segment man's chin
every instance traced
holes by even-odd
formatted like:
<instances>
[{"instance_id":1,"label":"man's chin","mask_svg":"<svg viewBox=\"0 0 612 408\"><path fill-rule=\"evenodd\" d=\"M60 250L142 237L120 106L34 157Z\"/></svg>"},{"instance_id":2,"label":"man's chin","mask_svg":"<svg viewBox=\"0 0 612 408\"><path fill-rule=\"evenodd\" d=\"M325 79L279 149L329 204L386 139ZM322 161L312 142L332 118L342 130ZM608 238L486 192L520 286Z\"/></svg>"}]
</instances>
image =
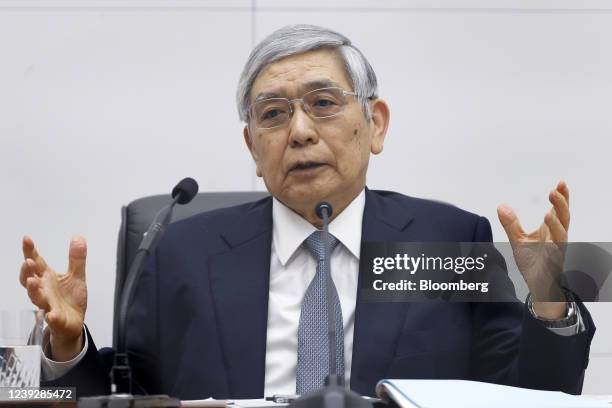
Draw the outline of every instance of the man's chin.
<instances>
[{"instance_id":1,"label":"man's chin","mask_svg":"<svg viewBox=\"0 0 612 408\"><path fill-rule=\"evenodd\" d=\"M316 204L322 201L329 200L331 189L327 188L318 188L315 186L309 185L302 186L292 186L294 187L280 198L276 197L290 208L303 210L305 208L312 207L313 211Z\"/></svg>"}]
</instances>

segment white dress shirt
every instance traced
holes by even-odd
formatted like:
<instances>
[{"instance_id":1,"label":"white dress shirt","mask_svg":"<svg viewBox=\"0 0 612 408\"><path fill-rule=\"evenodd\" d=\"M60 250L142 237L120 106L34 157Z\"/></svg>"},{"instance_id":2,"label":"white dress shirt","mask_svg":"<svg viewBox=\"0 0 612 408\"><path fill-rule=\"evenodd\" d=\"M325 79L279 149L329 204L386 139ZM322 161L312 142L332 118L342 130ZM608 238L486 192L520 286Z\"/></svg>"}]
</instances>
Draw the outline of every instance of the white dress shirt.
<instances>
[{"instance_id":1,"label":"white dress shirt","mask_svg":"<svg viewBox=\"0 0 612 408\"><path fill-rule=\"evenodd\" d=\"M273 198L273 232L270 267L270 277L264 395L269 396L276 394L294 394L296 390L297 338L302 301L309 285L316 273L317 262L308 250L302 246L303 241L317 229L299 215L277 200ZM336 287L341 305L344 330L344 340L345 376L346 384L350 383L353 338L358 277L362 222L365 203L365 193L363 190L329 225L329 232L337 238L339 243L330 257L331 274Z\"/></svg>"}]
</instances>

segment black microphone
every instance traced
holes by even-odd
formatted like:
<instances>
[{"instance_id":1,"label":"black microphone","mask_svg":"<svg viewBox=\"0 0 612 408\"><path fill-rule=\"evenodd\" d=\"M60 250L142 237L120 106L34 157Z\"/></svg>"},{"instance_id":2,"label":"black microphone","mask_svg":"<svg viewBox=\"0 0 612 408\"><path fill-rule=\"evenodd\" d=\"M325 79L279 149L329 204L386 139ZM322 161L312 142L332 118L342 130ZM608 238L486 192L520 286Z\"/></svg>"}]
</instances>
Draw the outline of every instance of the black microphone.
<instances>
[{"instance_id":1,"label":"black microphone","mask_svg":"<svg viewBox=\"0 0 612 408\"><path fill-rule=\"evenodd\" d=\"M193 178L184 178L172 190L173 201L167 206L161 209L156 216L145 234L130 266L120 297L120 303L118 321L116 329L114 364L111 371L111 396L82 398L78 406L89 407L123 406L131 407L130 402L137 399L146 406L175 407L180 406L180 401L163 395L145 396L135 397L131 395L131 368L129 363L126 345L127 313L133 297L135 288L144 267L145 262L150 253L155 249L167 226L170 222L173 210L176 204L188 204L198 193L198 184Z\"/></svg>"},{"instance_id":2,"label":"black microphone","mask_svg":"<svg viewBox=\"0 0 612 408\"><path fill-rule=\"evenodd\" d=\"M288 408L372 408L372 404L358 394L344 387L344 375L337 375L336 354L337 335L334 321L335 317L332 308L332 289L333 281L331 276L330 257L328 251L329 233L328 229L329 221L333 211L332 205L324 201L319 203L315 207L315 212L318 217L323 220L322 233L324 263L328 272L325 285L327 308L328 332L329 354L329 368L330 372L325 380L325 386L319 389L308 393L293 401Z\"/></svg>"},{"instance_id":3,"label":"black microphone","mask_svg":"<svg viewBox=\"0 0 612 408\"><path fill-rule=\"evenodd\" d=\"M319 218L323 220L322 231L323 255L325 267L328 272L325 285L327 308L328 337L329 349L329 365L330 371L326 381L327 385L344 385L344 379L343 375L338 378L336 361L337 349L336 351L337 337L336 326L334 322L335 318L334 312L331 307L333 301L332 296L332 289L333 281L331 276L330 257L328 251L329 233L328 229L329 219L333 212L332 205L324 201L317 204L315 208L315 212Z\"/></svg>"},{"instance_id":4,"label":"black microphone","mask_svg":"<svg viewBox=\"0 0 612 408\"><path fill-rule=\"evenodd\" d=\"M126 342L127 312L132 300L134 290L148 256L156 247L170 221L175 204L187 204L194 198L198 191L198 184L193 178L184 178L172 190L172 202L158 213L143 238L128 272L121 296L121 301L119 311L119 319L117 329L117 338L115 360L115 365L112 372L112 393L131 393L131 372L127 358ZM123 367L116 371L115 367Z\"/></svg>"},{"instance_id":5,"label":"black microphone","mask_svg":"<svg viewBox=\"0 0 612 408\"><path fill-rule=\"evenodd\" d=\"M187 177L180 181L173 189L171 194L173 199L176 199L178 203L182 205L187 204L197 195L198 191L198 184L193 178Z\"/></svg>"},{"instance_id":6,"label":"black microphone","mask_svg":"<svg viewBox=\"0 0 612 408\"><path fill-rule=\"evenodd\" d=\"M129 293L127 285L132 270L140 254L143 262L148 255L156 246L170 221L175 204L187 204L197 195L198 189L198 184L193 178L184 178L173 188L172 193L173 202L159 211L145 234L132 263L126 279L126 285L124 286L123 293ZM118 343L123 341L118 335ZM132 299L121 299L128 302ZM121 347L121 344L117 343L117 347Z\"/></svg>"},{"instance_id":7,"label":"black microphone","mask_svg":"<svg viewBox=\"0 0 612 408\"><path fill-rule=\"evenodd\" d=\"M318 203L315 208L315 212L318 217L323 220L323 227L324 235L328 233L328 220L331 216L333 212L333 209L330 203L323 201Z\"/></svg>"}]
</instances>

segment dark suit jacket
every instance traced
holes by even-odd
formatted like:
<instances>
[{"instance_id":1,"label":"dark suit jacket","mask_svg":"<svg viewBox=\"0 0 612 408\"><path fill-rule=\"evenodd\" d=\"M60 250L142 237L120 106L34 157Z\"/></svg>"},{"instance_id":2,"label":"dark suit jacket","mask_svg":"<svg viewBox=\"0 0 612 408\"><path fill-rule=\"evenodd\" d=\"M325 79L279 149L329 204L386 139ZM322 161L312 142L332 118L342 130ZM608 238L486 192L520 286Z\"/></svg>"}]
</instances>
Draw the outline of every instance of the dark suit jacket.
<instances>
[{"instance_id":1,"label":"dark suit jacket","mask_svg":"<svg viewBox=\"0 0 612 408\"><path fill-rule=\"evenodd\" d=\"M272 234L272 199L266 198L253 203L204 213L171 225L140 279L129 318L128 341L136 391L140 386L151 393L165 393L185 399L212 398L263 398L264 386L270 258ZM564 337L551 332L529 314L522 303L362 303L358 297L356 307L350 387L363 395L373 395L376 382L383 378L469 379L534 388L580 393L591 341L595 328L588 311L580 305L586 330L574 336ZM362 241L404 241L487 242L493 240L490 225L486 219L448 205L388 192L367 190L362 232ZM109 354L98 352L90 335L89 351L76 368L50 385L77 385L79 395L108 393Z\"/></svg>"}]
</instances>

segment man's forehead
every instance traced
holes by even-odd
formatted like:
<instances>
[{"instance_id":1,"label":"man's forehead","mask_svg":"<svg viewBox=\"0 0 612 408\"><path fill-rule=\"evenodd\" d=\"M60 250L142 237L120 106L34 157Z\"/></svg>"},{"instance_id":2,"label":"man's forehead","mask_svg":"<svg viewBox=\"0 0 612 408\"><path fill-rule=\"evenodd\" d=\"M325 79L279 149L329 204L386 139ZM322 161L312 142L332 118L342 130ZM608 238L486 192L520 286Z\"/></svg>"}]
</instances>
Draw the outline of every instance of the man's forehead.
<instances>
[{"instance_id":1,"label":"man's forehead","mask_svg":"<svg viewBox=\"0 0 612 408\"><path fill-rule=\"evenodd\" d=\"M345 70L343 62L337 51L328 49L323 49L290 56L274 62L266 66L257 77L251 90L251 100L280 96L292 96L315 89L327 87L339 87L350 90L350 85Z\"/></svg>"}]
</instances>

